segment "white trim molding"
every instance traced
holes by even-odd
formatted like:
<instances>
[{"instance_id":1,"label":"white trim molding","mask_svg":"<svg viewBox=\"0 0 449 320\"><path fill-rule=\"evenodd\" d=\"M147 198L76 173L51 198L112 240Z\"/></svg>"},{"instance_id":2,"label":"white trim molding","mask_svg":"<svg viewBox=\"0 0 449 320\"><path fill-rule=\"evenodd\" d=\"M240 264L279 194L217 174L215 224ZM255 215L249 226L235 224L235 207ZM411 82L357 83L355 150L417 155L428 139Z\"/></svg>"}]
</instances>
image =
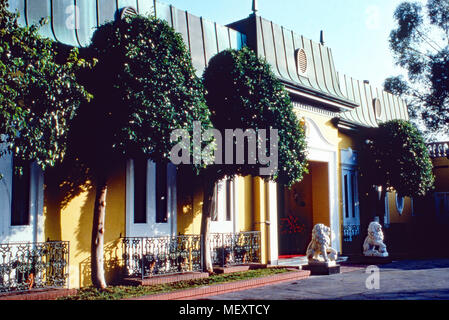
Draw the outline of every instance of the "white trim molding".
<instances>
[{"instance_id":1,"label":"white trim molding","mask_svg":"<svg viewBox=\"0 0 449 320\"><path fill-rule=\"evenodd\" d=\"M269 263L273 265L278 265L279 252L278 231L278 217L277 219L278 212L277 183L270 181L266 184L267 194L267 206L269 221L267 221L268 225L269 235L269 245L270 243L269 252Z\"/></svg>"}]
</instances>

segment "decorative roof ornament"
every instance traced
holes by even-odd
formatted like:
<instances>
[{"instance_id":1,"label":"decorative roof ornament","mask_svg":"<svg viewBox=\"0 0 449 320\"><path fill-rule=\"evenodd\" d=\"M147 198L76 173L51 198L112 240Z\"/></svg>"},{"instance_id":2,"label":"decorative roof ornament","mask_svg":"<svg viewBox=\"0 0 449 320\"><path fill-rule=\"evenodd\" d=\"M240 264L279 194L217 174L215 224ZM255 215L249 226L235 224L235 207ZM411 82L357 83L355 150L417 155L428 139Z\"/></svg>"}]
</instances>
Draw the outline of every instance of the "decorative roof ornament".
<instances>
[{"instance_id":1,"label":"decorative roof ornament","mask_svg":"<svg viewBox=\"0 0 449 320\"><path fill-rule=\"evenodd\" d=\"M252 10L254 15L256 15L258 11L258 4L257 0L253 0L252 5Z\"/></svg>"},{"instance_id":2,"label":"decorative roof ornament","mask_svg":"<svg viewBox=\"0 0 449 320\"><path fill-rule=\"evenodd\" d=\"M324 32L322 29L320 32L320 44L324 46L325 44L324 36Z\"/></svg>"},{"instance_id":3,"label":"decorative roof ornament","mask_svg":"<svg viewBox=\"0 0 449 320\"><path fill-rule=\"evenodd\" d=\"M125 18L130 16L134 16L138 15L138 13L136 9L134 7L128 6L129 7L124 7L120 12L120 20L124 20Z\"/></svg>"}]
</instances>

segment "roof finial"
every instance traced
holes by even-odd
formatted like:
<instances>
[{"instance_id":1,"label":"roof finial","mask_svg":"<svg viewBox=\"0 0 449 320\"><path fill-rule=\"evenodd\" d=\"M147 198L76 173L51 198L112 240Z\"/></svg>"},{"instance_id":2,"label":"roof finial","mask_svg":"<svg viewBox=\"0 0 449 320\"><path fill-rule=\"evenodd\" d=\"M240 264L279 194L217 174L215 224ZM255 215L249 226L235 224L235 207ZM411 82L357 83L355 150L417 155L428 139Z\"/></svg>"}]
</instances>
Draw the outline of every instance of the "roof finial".
<instances>
[{"instance_id":1,"label":"roof finial","mask_svg":"<svg viewBox=\"0 0 449 320\"><path fill-rule=\"evenodd\" d=\"M324 32L322 29L320 32L320 41L321 45L323 45L324 47L325 43L324 36Z\"/></svg>"},{"instance_id":2,"label":"roof finial","mask_svg":"<svg viewBox=\"0 0 449 320\"><path fill-rule=\"evenodd\" d=\"M258 10L258 4L257 0L253 0L252 9L254 15L257 14Z\"/></svg>"}]
</instances>

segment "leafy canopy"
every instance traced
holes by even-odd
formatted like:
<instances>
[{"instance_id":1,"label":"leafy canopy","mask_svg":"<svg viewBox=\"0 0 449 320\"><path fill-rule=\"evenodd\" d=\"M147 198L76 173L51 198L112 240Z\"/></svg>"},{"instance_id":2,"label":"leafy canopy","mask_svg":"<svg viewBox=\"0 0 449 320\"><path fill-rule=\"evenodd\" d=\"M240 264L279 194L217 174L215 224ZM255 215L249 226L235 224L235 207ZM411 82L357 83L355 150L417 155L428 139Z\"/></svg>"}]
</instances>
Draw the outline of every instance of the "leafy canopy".
<instances>
[{"instance_id":1,"label":"leafy canopy","mask_svg":"<svg viewBox=\"0 0 449 320\"><path fill-rule=\"evenodd\" d=\"M0 155L11 151L18 160L27 161L35 161L43 169L53 166L62 160L66 152L68 131L70 123L81 103L91 97L77 81L76 73L79 69L88 65L85 60L78 58L78 52L75 48L70 52L68 60L58 58L58 49L55 43L38 35L39 25L28 27L19 26L17 21L18 15L7 11L7 0L0 0L0 143L5 143L7 148L0 150Z\"/></svg>"},{"instance_id":2,"label":"leafy canopy","mask_svg":"<svg viewBox=\"0 0 449 320\"><path fill-rule=\"evenodd\" d=\"M305 132L293 110L290 98L284 87L272 72L269 63L258 58L254 51L245 46L240 50L227 50L218 54L211 59L203 75L204 84L207 91L206 100L211 112L211 118L214 128L218 129L224 137L224 130L238 128L243 130L252 129L258 133L260 129L266 129L267 138L270 138L270 129L278 129L278 169L276 173L265 178L274 180L290 186L303 179L303 174L307 172L306 147ZM246 175L259 176L260 162L253 165L246 163L242 165L225 165L215 170L219 176ZM274 141L270 141L266 144L268 146ZM270 154L267 146L266 154Z\"/></svg>"},{"instance_id":3,"label":"leafy canopy","mask_svg":"<svg viewBox=\"0 0 449 320\"><path fill-rule=\"evenodd\" d=\"M363 177L373 185L382 186L388 191L395 190L402 196L423 196L433 188L434 178L432 171L433 168L429 153L421 133L414 125L407 121L401 120L393 120L381 124L376 128L367 129L366 136L366 140L361 149L360 160L360 170Z\"/></svg>"},{"instance_id":4,"label":"leafy canopy","mask_svg":"<svg viewBox=\"0 0 449 320\"><path fill-rule=\"evenodd\" d=\"M92 71L82 76L95 97L92 103L85 105L78 120L78 128L76 136L78 155L88 161L89 166L95 169L105 169L114 159L123 158L145 157L157 162L167 162L173 143L169 141L171 132L176 129L185 129L192 133L194 121L201 121L204 127L210 126L209 112L204 99L204 90L200 79L195 75L190 56L180 34L175 32L166 22L153 17L133 16L120 21L110 22L102 26L94 33L91 45L88 49L91 56L98 60Z\"/></svg>"},{"instance_id":5,"label":"leafy canopy","mask_svg":"<svg viewBox=\"0 0 449 320\"><path fill-rule=\"evenodd\" d=\"M390 47L394 55L397 64L407 70L407 80L404 76L391 77L385 80L385 89L395 94L400 94L408 103L412 118L418 123L422 123L428 130L429 137L434 138L449 132L449 0L428 0L426 6L419 2L403 2L397 8L394 14L397 25L390 35Z\"/></svg>"}]
</instances>

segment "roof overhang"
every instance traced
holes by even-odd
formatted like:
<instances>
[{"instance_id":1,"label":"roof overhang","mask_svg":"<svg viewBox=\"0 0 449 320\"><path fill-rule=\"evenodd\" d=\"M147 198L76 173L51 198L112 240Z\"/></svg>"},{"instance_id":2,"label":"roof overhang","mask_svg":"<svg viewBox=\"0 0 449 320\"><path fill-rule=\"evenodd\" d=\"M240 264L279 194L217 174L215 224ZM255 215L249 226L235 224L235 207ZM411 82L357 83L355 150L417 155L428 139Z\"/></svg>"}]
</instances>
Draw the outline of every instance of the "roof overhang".
<instances>
[{"instance_id":1,"label":"roof overhang","mask_svg":"<svg viewBox=\"0 0 449 320\"><path fill-rule=\"evenodd\" d=\"M313 101L318 103L326 109L335 112L340 112L351 111L360 105L353 102L339 97L326 94L320 91L315 90L309 87L302 86L296 83L283 79L279 79L284 85L286 89L290 94Z\"/></svg>"},{"instance_id":2,"label":"roof overhang","mask_svg":"<svg viewBox=\"0 0 449 320\"><path fill-rule=\"evenodd\" d=\"M366 128L371 128L362 124L350 121L338 117L334 117L331 121L334 126L340 131L348 133L358 133L361 129Z\"/></svg>"}]
</instances>

